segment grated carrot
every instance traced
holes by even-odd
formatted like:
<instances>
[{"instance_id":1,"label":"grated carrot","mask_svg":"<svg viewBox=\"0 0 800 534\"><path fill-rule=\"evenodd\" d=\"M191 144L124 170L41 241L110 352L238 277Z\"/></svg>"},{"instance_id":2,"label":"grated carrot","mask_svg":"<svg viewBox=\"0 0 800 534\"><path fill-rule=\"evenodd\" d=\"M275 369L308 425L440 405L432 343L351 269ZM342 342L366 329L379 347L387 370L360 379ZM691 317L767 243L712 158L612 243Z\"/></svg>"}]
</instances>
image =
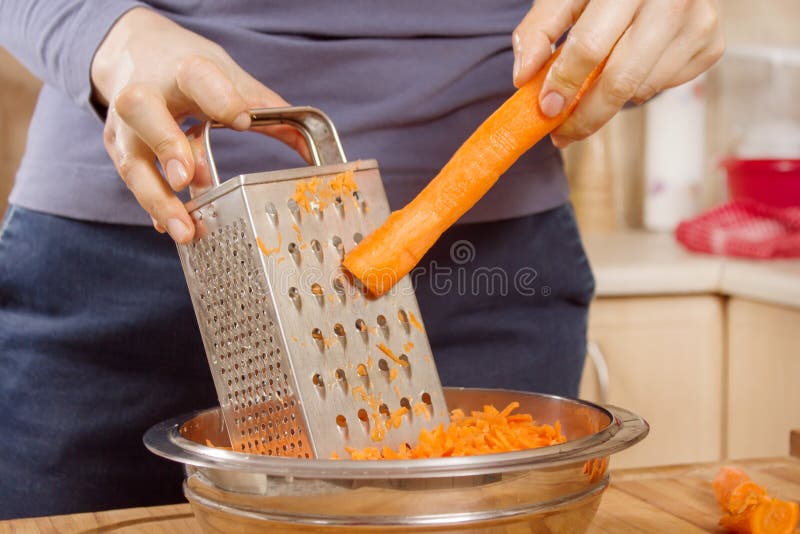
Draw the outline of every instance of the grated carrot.
<instances>
[{"instance_id":1,"label":"grated carrot","mask_svg":"<svg viewBox=\"0 0 800 534\"><path fill-rule=\"evenodd\" d=\"M409 363L401 359L395 355L393 351L387 347L384 343L380 342L377 346L382 352L396 363L401 366L408 367Z\"/></svg>"},{"instance_id":2,"label":"grated carrot","mask_svg":"<svg viewBox=\"0 0 800 534\"><path fill-rule=\"evenodd\" d=\"M352 460L409 459L432 458L455 456L464 456L515 451L564 443L567 439L561 432L561 427L558 422L554 425L537 425L530 415L512 413L519 408L519 403L513 401L501 411L490 405L484 406L483 411L474 411L467 415L461 410L457 409L451 412L451 422L447 427L440 425L432 431L424 429L420 432L417 444L411 447L402 444L398 449L369 447L361 449L345 448ZM389 426L397 428L399 420L409 411L402 407L389 417ZM418 416L418 407L423 405L416 405L412 411Z\"/></svg>"}]
</instances>

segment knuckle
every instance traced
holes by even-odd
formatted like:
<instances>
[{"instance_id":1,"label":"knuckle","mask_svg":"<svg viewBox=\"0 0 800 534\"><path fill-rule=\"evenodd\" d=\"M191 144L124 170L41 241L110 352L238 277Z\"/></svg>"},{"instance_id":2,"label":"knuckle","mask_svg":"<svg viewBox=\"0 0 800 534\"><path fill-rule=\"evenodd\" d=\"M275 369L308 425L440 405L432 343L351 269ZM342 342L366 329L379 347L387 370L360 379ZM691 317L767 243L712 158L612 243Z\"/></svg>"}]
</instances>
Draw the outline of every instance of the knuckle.
<instances>
[{"instance_id":1,"label":"knuckle","mask_svg":"<svg viewBox=\"0 0 800 534\"><path fill-rule=\"evenodd\" d=\"M114 149L117 137L116 129L107 122L103 130L103 139L104 145L106 149L109 153Z\"/></svg>"},{"instance_id":2,"label":"knuckle","mask_svg":"<svg viewBox=\"0 0 800 534\"><path fill-rule=\"evenodd\" d=\"M725 51L726 47L726 42L724 36L720 35L720 36L709 48L707 54L708 59L709 63L708 66L715 64L723 55Z\"/></svg>"},{"instance_id":3,"label":"knuckle","mask_svg":"<svg viewBox=\"0 0 800 534\"><path fill-rule=\"evenodd\" d=\"M181 153L179 142L171 137L165 137L158 140L153 144L152 149L155 154L160 157Z\"/></svg>"},{"instance_id":4,"label":"knuckle","mask_svg":"<svg viewBox=\"0 0 800 534\"><path fill-rule=\"evenodd\" d=\"M192 54L180 61L178 65L177 72L179 78L184 78L195 73L203 72L208 68L209 60L202 55Z\"/></svg>"},{"instance_id":5,"label":"knuckle","mask_svg":"<svg viewBox=\"0 0 800 534\"><path fill-rule=\"evenodd\" d=\"M716 10L710 9L703 15L698 22L698 27L699 33L703 36L709 36L714 34L718 30L720 22L718 14Z\"/></svg>"},{"instance_id":6,"label":"knuckle","mask_svg":"<svg viewBox=\"0 0 800 534\"><path fill-rule=\"evenodd\" d=\"M639 88L641 79L637 74L629 72L622 72L613 77L608 83L605 91L611 101L615 104L622 105L635 95Z\"/></svg>"},{"instance_id":7,"label":"knuckle","mask_svg":"<svg viewBox=\"0 0 800 534\"><path fill-rule=\"evenodd\" d=\"M579 88L580 83L572 79L563 61L557 60L553 65L548 76L551 82L557 86L563 88L570 90L575 91Z\"/></svg>"},{"instance_id":8,"label":"knuckle","mask_svg":"<svg viewBox=\"0 0 800 534\"><path fill-rule=\"evenodd\" d=\"M598 42L598 40L590 35L578 35L568 37L568 43L572 51L576 58L583 63L590 64L593 66L598 64L605 58L605 52Z\"/></svg>"},{"instance_id":9,"label":"knuckle","mask_svg":"<svg viewBox=\"0 0 800 534\"><path fill-rule=\"evenodd\" d=\"M691 7L696 0L671 0L669 5L672 13L681 16L685 14Z\"/></svg>"},{"instance_id":10,"label":"knuckle","mask_svg":"<svg viewBox=\"0 0 800 534\"><path fill-rule=\"evenodd\" d=\"M151 90L145 84L135 83L127 86L120 91L116 96L113 104L116 109L123 118L127 114L140 108L151 96Z\"/></svg>"},{"instance_id":11,"label":"knuckle","mask_svg":"<svg viewBox=\"0 0 800 534\"><path fill-rule=\"evenodd\" d=\"M635 96L636 100L643 102L650 100L659 90L649 82L645 82L640 85L636 91Z\"/></svg>"}]
</instances>

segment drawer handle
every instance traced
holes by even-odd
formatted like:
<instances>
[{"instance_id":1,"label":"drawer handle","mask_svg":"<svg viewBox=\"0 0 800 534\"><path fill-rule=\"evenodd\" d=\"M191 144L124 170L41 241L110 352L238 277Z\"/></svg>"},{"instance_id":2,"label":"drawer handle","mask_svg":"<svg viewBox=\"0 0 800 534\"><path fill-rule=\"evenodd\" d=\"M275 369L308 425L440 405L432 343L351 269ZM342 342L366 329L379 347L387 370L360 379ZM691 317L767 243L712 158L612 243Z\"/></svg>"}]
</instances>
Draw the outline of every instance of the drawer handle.
<instances>
[{"instance_id":1,"label":"drawer handle","mask_svg":"<svg viewBox=\"0 0 800 534\"><path fill-rule=\"evenodd\" d=\"M600 403L607 404L609 395L609 372L606 359L598 343L590 340L587 345L587 354L595 369L596 373L599 390Z\"/></svg>"}]
</instances>

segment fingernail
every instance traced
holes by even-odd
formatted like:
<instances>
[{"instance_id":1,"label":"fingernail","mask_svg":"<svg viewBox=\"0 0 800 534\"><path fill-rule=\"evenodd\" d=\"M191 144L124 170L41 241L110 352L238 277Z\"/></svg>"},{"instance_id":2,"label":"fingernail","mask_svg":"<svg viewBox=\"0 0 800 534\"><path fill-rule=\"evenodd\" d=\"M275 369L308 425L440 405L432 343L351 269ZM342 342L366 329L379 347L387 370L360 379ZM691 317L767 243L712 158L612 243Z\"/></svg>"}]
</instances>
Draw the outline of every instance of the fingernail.
<instances>
[{"instance_id":1,"label":"fingernail","mask_svg":"<svg viewBox=\"0 0 800 534\"><path fill-rule=\"evenodd\" d=\"M175 218L171 218L167 220L166 225L167 231L174 241L182 242L188 239L191 233L190 230L182 220Z\"/></svg>"},{"instance_id":2,"label":"fingernail","mask_svg":"<svg viewBox=\"0 0 800 534\"><path fill-rule=\"evenodd\" d=\"M250 114L246 112L243 112L237 116L232 123L233 128L239 130L244 130L249 128L251 121Z\"/></svg>"},{"instance_id":3,"label":"fingernail","mask_svg":"<svg viewBox=\"0 0 800 534\"><path fill-rule=\"evenodd\" d=\"M551 91L540 100L540 107L544 115L552 118L558 116L563 111L565 103L564 97L555 91Z\"/></svg>"},{"instance_id":4,"label":"fingernail","mask_svg":"<svg viewBox=\"0 0 800 534\"><path fill-rule=\"evenodd\" d=\"M164 233L165 229L163 227L155 218L151 217L151 219L154 229L160 233Z\"/></svg>"},{"instance_id":5,"label":"fingernail","mask_svg":"<svg viewBox=\"0 0 800 534\"><path fill-rule=\"evenodd\" d=\"M180 161L173 159L167 162L166 169L166 174L167 180L173 189L177 190L183 187L188 179L188 175L185 167Z\"/></svg>"},{"instance_id":6,"label":"fingernail","mask_svg":"<svg viewBox=\"0 0 800 534\"><path fill-rule=\"evenodd\" d=\"M523 54L521 40L519 33L515 31L512 36L512 43L514 58L513 73L512 75L515 86L517 86L517 81L522 65L522 56Z\"/></svg>"},{"instance_id":7,"label":"fingernail","mask_svg":"<svg viewBox=\"0 0 800 534\"><path fill-rule=\"evenodd\" d=\"M561 149L566 147L570 143L569 139L563 136L555 135L551 135L551 139L555 147Z\"/></svg>"}]
</instances>

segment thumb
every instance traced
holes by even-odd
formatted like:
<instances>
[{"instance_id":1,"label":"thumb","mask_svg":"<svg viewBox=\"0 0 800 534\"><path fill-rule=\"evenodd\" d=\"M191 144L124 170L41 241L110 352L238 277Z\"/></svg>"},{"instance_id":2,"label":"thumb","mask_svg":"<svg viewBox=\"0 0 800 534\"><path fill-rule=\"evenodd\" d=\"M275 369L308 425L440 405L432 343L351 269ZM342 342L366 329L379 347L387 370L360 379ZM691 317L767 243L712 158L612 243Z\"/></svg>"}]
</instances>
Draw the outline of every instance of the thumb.
<instances>
[{"instance_id":1,"label":"thumb","mask_svg":"<svg viewBox=\"0 0 800 534\"><path fill-rule=\"evenodd\" d=\"M513 82L516 87L520 87L533 78L533 77L551 56L553 49L553 45L571 26L586 5L589 0L537 0L512 34L512 42L515 59L513 73Z\"/></svg>"}]
</instances>

